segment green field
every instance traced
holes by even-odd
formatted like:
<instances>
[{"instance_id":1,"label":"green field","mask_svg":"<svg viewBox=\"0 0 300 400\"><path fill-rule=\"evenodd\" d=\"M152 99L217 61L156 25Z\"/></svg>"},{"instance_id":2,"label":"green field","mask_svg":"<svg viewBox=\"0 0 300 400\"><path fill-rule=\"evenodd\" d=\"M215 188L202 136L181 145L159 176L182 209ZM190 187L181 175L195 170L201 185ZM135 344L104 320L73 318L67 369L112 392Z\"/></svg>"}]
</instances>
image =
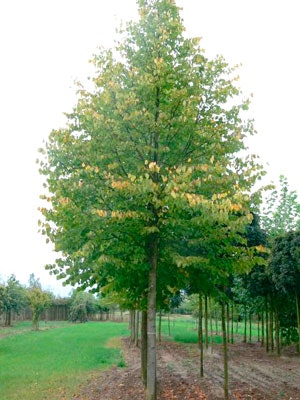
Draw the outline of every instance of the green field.
<instances>
[{"instance_id":1,"label":"green field","mask_svg":"<svg viewBox=\"0 0 300 400\"><path fill-rule=\"evenodd\" d=\"M70 398L78 386L95 370L108 368L114 364L122 364L122 354L120 350L120 342L117 338L128 334L126 323L101 322L91 322L84 324L75 324L65 323L57 324L49 323L45 325L41 324L41 330L37 332L30 330L31 325L27 323L17 324L11 331L7 328L0 330L0 335L5 335L0 341L0 386L1 400L38 400L42 399L53 400L60 400L64 398Z\"/></svg>"},{"instance_id":2,"label":"green field","mask_svg":"<svg viewBox=\"0 0 300 400\"><path fill-rule=\"evenodd\" d=\"M12 328L0 328L0 398L4 400L59 400L71 398L74 393L78 390L78 386L87 380L95 370L110 368L113 365L124 366L124 361L122 355L120 337L128 335L128 323L112 322L90 322L83 324L74 324L67 322L41 322L39 331L32 331L30 322L16 322ZM196 320L189 316L173 316L162 316L162 335L164 339L187 343L198 343ZM214 343L222 343L220 323L213 322L214 333L213 338ZM242 341L243 323L234 327L235 340ZM257 326L253 323L253 341L257 339Z\"/></svg>"}]
</instances>

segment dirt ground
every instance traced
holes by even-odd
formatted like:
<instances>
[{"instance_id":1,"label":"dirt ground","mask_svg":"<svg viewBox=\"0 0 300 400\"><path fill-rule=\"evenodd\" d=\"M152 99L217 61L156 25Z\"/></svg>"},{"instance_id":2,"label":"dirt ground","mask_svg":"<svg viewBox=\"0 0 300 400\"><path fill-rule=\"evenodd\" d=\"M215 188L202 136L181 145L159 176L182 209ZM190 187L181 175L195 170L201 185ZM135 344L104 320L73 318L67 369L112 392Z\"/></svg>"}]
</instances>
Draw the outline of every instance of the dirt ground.
<instances>
[{"instance_id":1,"label":"dirt ground","mask_svg":"<svg viewBox=\"0 0 300 400\"><path fill-rule=\"evenodd\" d=\"M273 354L266 354L259 344L240 344L229 345L229 354L230 360L229 369L230 391L230 399L239 400L245 399L250 400L300 400L300 359L292 350L287 349L283 355L279 357ZM205 352L204 378L199 378L199 352L196 345L185 345L172 342L164 342L158 345L158 400L223 400L223 380L222 376L223 366L221 347L216 345ZM143 400L146 396L141 382L139 349L134 346L130 346L127 339L124 343L124 357L126 361L126 367L122 368L115 367L108 371L95 373L73 398L84 400Z\"/></svg>"}]
</instances>

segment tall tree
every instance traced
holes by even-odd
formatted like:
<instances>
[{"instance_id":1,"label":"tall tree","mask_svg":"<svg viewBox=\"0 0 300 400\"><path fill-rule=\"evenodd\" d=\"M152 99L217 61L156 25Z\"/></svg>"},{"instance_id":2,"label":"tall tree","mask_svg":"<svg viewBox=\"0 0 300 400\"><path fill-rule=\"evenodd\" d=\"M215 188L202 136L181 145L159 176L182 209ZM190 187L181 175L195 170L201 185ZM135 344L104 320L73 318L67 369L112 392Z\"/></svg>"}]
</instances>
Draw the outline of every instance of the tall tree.
<instances>
[{"instance_id":1,"label":"tall tree","mask_svg":"<svg viewBox=\"0 0 300 400\"><path fill-rule=\"evenodd\" d=\"M44 218L41 231L53 242L61 257L47 268L59 278L65 278L67 283L96 288L121 288L131 296L147 298L147 341L148 345L147 364L147 400L156 399L156 336L155 321L157 294L157 282L162 282L165 289L172 285L177 286L186 275L185 266L204 261L200 255L191 256L180 250L179 242L191 241L197 231L197 239L208 243L211 236L216 243L216 231L224 252L230 254L229 244L236 233L242 231L251 218L248 210L250 188L262 172L253 158L241 159L238 153L243 150L245 135L253 133L252 121L242 119L243 112L248 106L248 100L241 100L240 92L235 85L235 69L229 67L221 56L209 61L205 56L198 39L185 39L182 21L174 0L138 0L140 21L128 25L120 43L114 49L101 51L93 60L96 70L92 89L87 90L79 84L79 100L72 113L67 116L68 124L66 128L52 131L42 153L44 157L40 162L40 170L47 178L46 186L49 192L44 198L50 205L40 208ZM166 277L161 281L156 278L162 274Z\"/></svg>"},{"instance_id":2,"label":"tall tree","mask_svg":"<svg viewBox=\"0 0 300 400\"><path fill-rule=\"evenodd\" d=\"M298 352L300 352L300 231L291 231L284 235L276 238L274 244L271 255L270 270L271 276L277 289L284 294L294 298L296 307L298 338Z\"/></svg>"},{"instance_id":3,"label":"tall tree","mask_svg":"<svg viewBox=\"0 0 300 400\"><path fill-rule=\"evenodd\" d=\"M261 214L261 218L263 227L272 241L276 237L284 234L289 231L294 230L300 227L300 204L298 200L298 196L296 191L291 191L286 177L280 174L279 181L279 188L275 188L269 195L263 205Z\"/></svg>"}]
</instances>

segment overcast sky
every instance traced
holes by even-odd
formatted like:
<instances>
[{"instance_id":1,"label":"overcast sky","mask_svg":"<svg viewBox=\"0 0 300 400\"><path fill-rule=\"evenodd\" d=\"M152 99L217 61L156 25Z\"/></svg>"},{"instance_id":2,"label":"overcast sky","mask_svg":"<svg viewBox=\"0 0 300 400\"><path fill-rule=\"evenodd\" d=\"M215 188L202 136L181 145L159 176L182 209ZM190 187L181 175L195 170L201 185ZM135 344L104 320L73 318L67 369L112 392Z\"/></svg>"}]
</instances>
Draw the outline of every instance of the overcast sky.
<instances>
[{"instance_id":1,"label":"overcast sky","mask_svg":"<svg viewBox=\"0 0 300 400\"><path fill-rule=\"evenodd\" d=\"M30 272L41 278L43 286L61 295L67 294L71 289L62 289L60 283L48 275L43 266L55 259L50 245L45 246L45 239L37 233L39 197L43 190L35 161L38 156L37 151L52 129L64 126L63 112L69 111L75 103L74 79L84 80L91 71L88 61L99 45L112 46L119 23L137 17L135 0L9 0L0 2L0 126L1 131L0 158L1 184L0 204L1 222L0 236L1 250L0 277L5 280L13 272L22 283L27 283ZM269 174L269 180L276 180L281 173L287 177L291 187L300 193L299 122L300 65L299 48L300 31L298 0L178 0L177 4L182 7L182 15L188 36L200 36L208 58L221 53L230 64L242 63L240 84L245 94L254 93L251 115L255 118L258 133L251 143L251 151L259 154Z\"/></svg>"}]
</instances>

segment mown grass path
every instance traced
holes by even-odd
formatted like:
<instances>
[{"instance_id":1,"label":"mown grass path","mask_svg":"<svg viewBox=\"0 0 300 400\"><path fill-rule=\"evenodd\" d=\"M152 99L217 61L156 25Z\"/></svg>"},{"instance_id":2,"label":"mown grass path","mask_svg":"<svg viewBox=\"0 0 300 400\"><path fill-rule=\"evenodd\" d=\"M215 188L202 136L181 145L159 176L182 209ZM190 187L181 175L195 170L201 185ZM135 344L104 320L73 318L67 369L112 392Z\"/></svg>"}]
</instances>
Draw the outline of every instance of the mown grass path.
<instances>
[{"instance_id":1,"label":"mown grass path","mask_svg":"<svg viewBox=\"0 0 300 400\"><path fill-rule=\"evenodd\" d=\"M2 400L60 400L70 398L75 389L85 380L92 371L107 368L114 364L118 364L121 360L119 341L111 338L118 338L128 334L126 323L106 322L91 322L83 324L67 324L43 326L41 330L37 332L32 331L28 328L16 329L14 335L5 335L0 341L0 391Z\"/></svg>"}]
</instances>

